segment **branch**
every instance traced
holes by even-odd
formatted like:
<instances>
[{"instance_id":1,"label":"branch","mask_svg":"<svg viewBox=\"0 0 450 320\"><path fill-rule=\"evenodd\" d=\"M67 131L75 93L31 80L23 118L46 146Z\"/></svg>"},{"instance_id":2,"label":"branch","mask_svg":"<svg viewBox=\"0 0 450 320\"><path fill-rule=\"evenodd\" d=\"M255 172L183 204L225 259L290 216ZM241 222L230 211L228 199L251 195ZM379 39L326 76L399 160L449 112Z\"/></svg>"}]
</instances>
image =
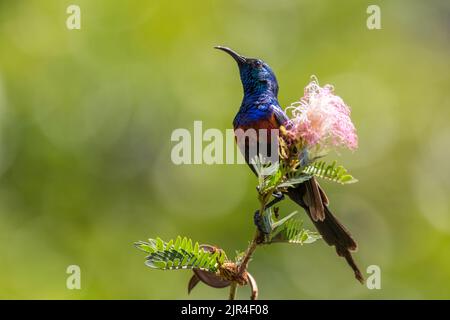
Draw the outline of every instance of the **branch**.
<instances>
[{"instance_id":1,"label":"branch","mask_svg":"<svg viewBox=\"0 0 450 320\"><path fill-rule=\"evenodd\" d=\"M242 260L240 264L239 265L238 272L238 276L243 276L247 270L248 266L253 254L257 247L259 240L261 236L259 230L257 230L254 237L250 243Z\"/></svg>"},{"instance_id":2,"label":"branch","mask_svg":"<svg viewBox=\"0 0 450 320\"><path fill-rule=\"evenodd\" d=\"M237 289L237 283L233 281L230 286L229 299L230 300L235 300Z\"/></svg>"},{"instance_id":3,"label":"branch","mask_svg":"<svg viewBox=\"0 0 450 320\"><path fill-rule=\"evenodd\" d=\"M258 289L257 284L255 280L251 275L252 274L248 273L248 279L252 292L250 299L253 300L257 300L258 296Z\"/></svg>"}]
</instances>

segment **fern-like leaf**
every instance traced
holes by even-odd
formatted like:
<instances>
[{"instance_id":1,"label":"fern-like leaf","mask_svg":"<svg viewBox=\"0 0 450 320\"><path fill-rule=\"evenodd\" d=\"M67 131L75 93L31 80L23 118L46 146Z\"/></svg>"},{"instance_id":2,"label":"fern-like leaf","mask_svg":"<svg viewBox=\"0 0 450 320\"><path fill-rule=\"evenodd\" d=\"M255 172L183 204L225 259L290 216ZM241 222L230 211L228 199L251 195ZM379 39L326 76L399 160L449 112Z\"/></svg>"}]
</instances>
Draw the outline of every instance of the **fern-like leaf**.
<instances>
[{"instance_id":1,"label":"fern-like leaf","mask_svg":"<svg viewBox=\"0 0 450 320\"><path fill-rule=\"evenodd\" d=\"M170 240L169 242L165 242L159 238L151 239L147 242L140 241L135 243L135 246L139 249L149 254L146 258L145 264L151 268L163 270L190 269L198 269L211 272L216 272L220 266L226 261L226 256L223 250L219 249L213 252L208 251L200 247L197 241L194 245L192 240L185 237L183 238L179 236L174 240Z\"/></svg>"},{"instance_id":2,"label":"fern-like leaf","mask_svg":"<svg viewBox=\"0 0 450 320\"><path fill-rule=\"evenodd\" d=\"M305 167L302 172L307 175L313 175L317 177L325 179L342 184L348 184L357 182L358 180L348 173L346 169L341 165L337 166L337 162L335 161L328 165L325 161L317 161L312 164Z\"/></svg>"},{"instance_id":3,"label":"fern-like leaf","mask_svg":"<svg viewBox=\"0 0 450 320\"><path fill-rule=\"evenodd\" d=\"M259 226L266 232L264 243L268 244L273 243L289 243L302 244L300 245L311 243L321 238L321 236L316 232L310 231L303 228L303 222L294 217L297 213L296 211L281 219L274 221L272 209L268 209L269 214L263 216Z\"/></svg>"},{"instance_id":4,"label":"fern-like leaf","mask_svg":"<svg viewBox=\"0 0 450 320\"><path fill-rule=\"evenodd\" d=\"M305 244L312 243L321 238L321 236L316 232L307 230L302 228L303 222L295 218L290 218L281 225L274 230L269 241L271 243L283 242L288 243L301 244L301 245Z\"/></svg>"},{"instance_id":5,"label":"fern-like leaf","mask_svg":"<svg viewBox=\"0 0 450 320\"><path fill-rule=\"evenodd\" d=\"M312 176L311 174L307 174L302 172L300 175L297 175L290 177L285 181L277 186L279 188L284 188L295 187L295 185L297 185L306 181L312 178Z\"/></svg>"}]
</instances>

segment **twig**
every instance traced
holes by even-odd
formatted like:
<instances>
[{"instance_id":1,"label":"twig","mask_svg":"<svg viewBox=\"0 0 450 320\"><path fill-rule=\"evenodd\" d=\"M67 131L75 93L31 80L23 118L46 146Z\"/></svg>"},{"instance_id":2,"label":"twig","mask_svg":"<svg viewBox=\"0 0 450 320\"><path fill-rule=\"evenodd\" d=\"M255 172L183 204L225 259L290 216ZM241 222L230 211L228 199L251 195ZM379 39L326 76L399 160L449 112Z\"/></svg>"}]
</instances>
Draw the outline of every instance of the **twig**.
<instances>
[{"instance_id":1,"label":"twig","mask_svg":"<svg viewBox=\"0 0 450 320\"><path fill-rule=\"evenodd\" d=\"M237 275L240 278L245 277L248 282L249 280L252 290L251 300L256 300L258 295L258 290L256 282L252 276L247 273L247 269L254 252L259 244L261 243L260 241L262 234L257 227L255 234L246 251L244 256L241 261L238 267ZM259 214L261 214L264 212L267 201L270 197L264 196L266 197L261 197L260 200L261 204ZM232 295L231 292L237 290L232 287L230 289L230 300Z\"/></svg>"},{"instance_id":2,"label":"twig","mask_svg":"<svg viewBox=\"0 0 450 320\"><path fill-rule=\"evenodd\" d=\"M230 286L229 299L230 300L235 300L237 289L237 283L234 281L233 281Z\"/></svg>"},{"instance_id":3,"label":"twig","mask_svg":"<svg viewBox=\"0 0 450 320\"><path fill-rule=\"evenodd\" d=\"M260 236L259 230L258 232L257 230L254 237L249 245L243 258L239 266L238 271L238 276L242 276L247 269L248 267L249 262L253 254L256 249L258 244L258 240Z\"/></svg>"},{"instance_id":4,"label":"twig","mask_svg":"<svg viewBox=\"0 0 450 320\"><path fill-rule=\"evenodd\" d=\"M250 283L251 291L251 295L250 299L253 300L257 300L258 296L258 289L257 284L255 280L251 274L249 273L247 273L248 279L249 285Z\"/></svg>"}]
</instances>

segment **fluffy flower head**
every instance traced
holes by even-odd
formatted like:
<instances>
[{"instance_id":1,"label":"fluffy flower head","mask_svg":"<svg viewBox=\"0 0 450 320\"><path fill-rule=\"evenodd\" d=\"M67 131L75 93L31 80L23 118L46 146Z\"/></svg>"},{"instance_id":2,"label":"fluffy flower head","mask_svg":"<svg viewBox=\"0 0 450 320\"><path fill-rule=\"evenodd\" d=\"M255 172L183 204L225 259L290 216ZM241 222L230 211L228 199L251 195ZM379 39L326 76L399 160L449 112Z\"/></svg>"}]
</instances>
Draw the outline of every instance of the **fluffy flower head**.
<instances>
[{"instance_id":1,"label":"fluffy flower head","mask_svg":"<svg viewBox=\"0 0 450 320\"><path fill-rule=\"evenodd\" d=\"M320 87L316 78L312 76L312 81L304 88L304 95L299 101L292 104L287 110L291 110L292 116L289 125L288 133L294 140L299 141L304 148L309 152L314 152L316 155L327 152L331 149L342 147L352 150L357 149L358 143L358 139L355 127L352 122L350 116L350 109L340 97L334 94L334 89L331 85L327 85Z\"/></svg>"}]
</instances>

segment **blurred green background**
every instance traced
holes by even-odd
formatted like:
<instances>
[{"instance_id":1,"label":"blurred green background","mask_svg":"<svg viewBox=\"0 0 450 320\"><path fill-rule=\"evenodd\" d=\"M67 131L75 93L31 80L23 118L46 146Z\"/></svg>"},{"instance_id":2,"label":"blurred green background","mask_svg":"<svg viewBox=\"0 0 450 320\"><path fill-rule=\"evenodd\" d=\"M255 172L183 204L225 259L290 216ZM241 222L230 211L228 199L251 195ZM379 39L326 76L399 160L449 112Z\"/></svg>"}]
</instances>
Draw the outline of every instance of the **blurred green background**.
<instances>
[{"instance_id":1,"label":"blurred green background","mask_svg":"<svg viewBox=\"0 0 450 320\"><path fill-rule=\"evenodd\" d=\"M330 196L332 209L347 225L361 245L356 259L364 271L370 265L379 265L382 272L381 290L369 290L355 281L349 267L322 241L304 247L276 245L259 249L249 269L258 281L261 299L374 298L450 298L450 99L449 95L450 9L449 1L295 1L291 0L193 1L29 0L25 1L0 1L0 298L116 299L225 298L228 292L199 285L189 297L186 291L190 271L161 272L144 267L144 254L132 247L133 242L160 235L165 240L180 234L224 248L229 253L245 248L253 233L252 215L256 207L255 179L245 165L172 165L170 133L176 128L192 129L194 120L203 120L205 128L228 129L242 99L236 64L224 53L211 49L216 44L228 45L245 55L259 57L271 64L280 82L280 103L285 107L300 97L311 74L317 75L322 85L329 82L351 107L361 146L354 154L344 152L339 159L361 182L346 187L323 182ZM81 6L81 30L66 29L66 7L72 3ZM81 290L66 290L66 268L73 263L81 267ZM368 30L366 7L372 3L381 6L382 30ZM298 208L287 202L281 206L284 214ZM238 291L239 298L249 298L248 287Z\"/></svg>"}]
</instances>

